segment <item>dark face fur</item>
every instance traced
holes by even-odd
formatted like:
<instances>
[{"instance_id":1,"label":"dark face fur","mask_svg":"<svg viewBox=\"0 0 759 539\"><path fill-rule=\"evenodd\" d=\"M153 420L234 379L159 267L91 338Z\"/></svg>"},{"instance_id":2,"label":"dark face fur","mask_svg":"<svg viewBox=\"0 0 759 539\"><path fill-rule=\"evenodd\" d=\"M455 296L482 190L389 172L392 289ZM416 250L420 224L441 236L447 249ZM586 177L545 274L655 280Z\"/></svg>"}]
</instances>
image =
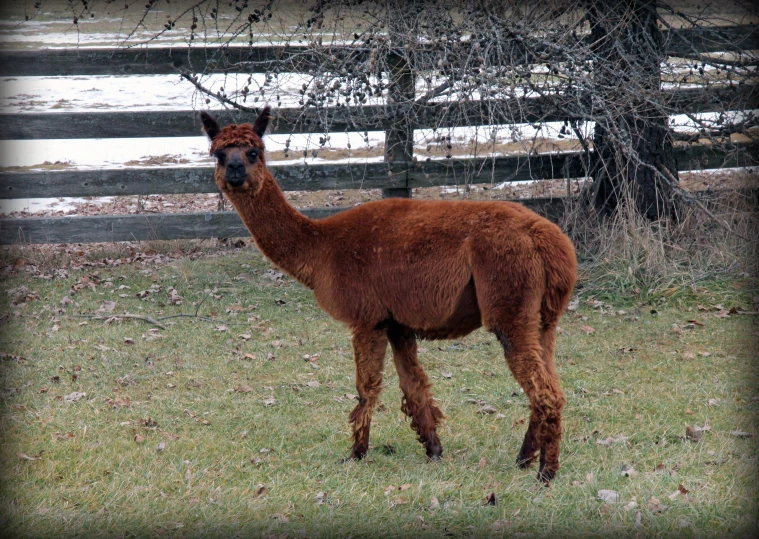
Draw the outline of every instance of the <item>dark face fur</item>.
<instances>
[{"instance_id":1,"label":"dark face fur","mask_svg":"<svg viewBox=\"0 0 759 539\"><path fill-rule=\"evenodd\" d=\"M211 141L211 153L217 160L215 179L218 186L224 192L239 190L258 191L263 168L265 168L264 151L264 145L261 139L268 124L270 113L269 107L265 107L259 115L254 124L229 125L223 128L206 112L201 112L201 117L205 131Z\"/></svg>"}]
</instances>

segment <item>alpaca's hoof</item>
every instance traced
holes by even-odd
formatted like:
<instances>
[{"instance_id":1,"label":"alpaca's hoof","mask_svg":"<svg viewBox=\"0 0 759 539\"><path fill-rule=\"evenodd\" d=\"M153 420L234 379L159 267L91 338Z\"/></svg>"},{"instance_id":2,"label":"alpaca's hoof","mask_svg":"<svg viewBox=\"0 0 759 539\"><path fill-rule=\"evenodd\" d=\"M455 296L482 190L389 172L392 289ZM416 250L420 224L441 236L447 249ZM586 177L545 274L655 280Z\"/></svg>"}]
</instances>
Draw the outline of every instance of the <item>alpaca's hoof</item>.
<instances>
[{"instance_id":1,"label":"alpaca's hoof","mask_svg":"<svg viewBox=\"0 0 759 539\"><path fill-rule=\"evenodd\" d=\"M358 452L354 451L347 457L343 457L345 458L340 459L339 463L344 463L362 460L366 457L366 452Z\"/></svg>"},{"instance_id":2,"label":"alpaca's hoof","mask_svg":"<svg viewBox=\"0 0 759 539\"><path fill-rule=\"evenodd\" d=\"M538 481L543 483L546 486L550 486L550 482L554 479L556 472L557 471L543 468L538 472L537 477Z\"/></svg>"},{"instance_id":3,"label":"alpaca's hoof","mask_svg":"<svg viewBox=\"0 0 759 539\"><path fill-rule=\"evenodd\" d=\"M443 450L442 446L438 443L434 443L427 446L426 451L427 456L429 460L433 462L437 462L442 460Z\"/></svg>"}]
</instances>

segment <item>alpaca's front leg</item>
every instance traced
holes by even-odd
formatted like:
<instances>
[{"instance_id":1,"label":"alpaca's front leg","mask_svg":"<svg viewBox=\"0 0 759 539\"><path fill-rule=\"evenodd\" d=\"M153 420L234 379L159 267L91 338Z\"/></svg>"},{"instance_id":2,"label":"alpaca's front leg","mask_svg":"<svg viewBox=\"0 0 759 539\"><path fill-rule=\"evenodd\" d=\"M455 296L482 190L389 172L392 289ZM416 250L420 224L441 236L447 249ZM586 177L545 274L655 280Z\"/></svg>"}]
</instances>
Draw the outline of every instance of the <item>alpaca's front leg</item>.
<instances>
[{"instance_id":1,"label":"alpaca's front leg","mask_svg":"<svg viewBox=\"0 0 759 539\"><path fill-rule=\"evenodd\" d=\"M403 396L402 411L411 418L411 427L417 432L419 441L424 445L429 460L438 460L442 458L443 449L436 431L437 425L444 418L443 414L437 406L430 392L431 385L426 374L417 358L417 345L415 335L410 328L394 323L388 329L388 335L393 352L393 356Z\"/></svg>"},{"instance_id":2,"label":"alpaca's front leg","mask_svg":"<svg viewBox=\"0 0 759 539\"><path fill-rule=\"evenodd\" d=\"M387 343L387 337L384 331L372 330L354 330L352 341L356 368L356 386L359 399L359 403L350 414L349 421L353 426L353 446L350 458L359 459L364 458L368 450L370 427L373 409L377 402L382 387L382 373Z\"/></svg>"}]
</instances>

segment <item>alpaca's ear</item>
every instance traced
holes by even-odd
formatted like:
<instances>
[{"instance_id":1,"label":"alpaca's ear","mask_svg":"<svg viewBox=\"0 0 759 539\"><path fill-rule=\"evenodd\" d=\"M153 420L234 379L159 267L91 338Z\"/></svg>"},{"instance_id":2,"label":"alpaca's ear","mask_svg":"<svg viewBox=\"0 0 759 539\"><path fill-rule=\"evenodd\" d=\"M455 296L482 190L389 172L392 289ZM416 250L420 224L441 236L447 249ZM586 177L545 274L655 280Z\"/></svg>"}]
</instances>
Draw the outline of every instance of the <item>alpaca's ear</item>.
<instances>
[{"instance_id":1,"label":"alpaca's ear","mask_svg":"<svg viewBox=\"0 0 759 539\"><path fill-rule=\"evenodd\" d=\"M201 111L200 115L203 125L204 130L208 137L212 140L218 135L220 131L220 127L216 120L210 116L207 112Z\"/></svg>"},{"instance_id":2,"label":"alpaca's ear","mask_svg":"<svg viewBox=\"0 0 759 539\"><path fill-rule=\"evenodd\" d=\"M271 115L270 107L266 106L261 112L255 121L253 125L253 130L259 137L263 137L265 131L269 122Z\"/></svg>"}]
</instances>

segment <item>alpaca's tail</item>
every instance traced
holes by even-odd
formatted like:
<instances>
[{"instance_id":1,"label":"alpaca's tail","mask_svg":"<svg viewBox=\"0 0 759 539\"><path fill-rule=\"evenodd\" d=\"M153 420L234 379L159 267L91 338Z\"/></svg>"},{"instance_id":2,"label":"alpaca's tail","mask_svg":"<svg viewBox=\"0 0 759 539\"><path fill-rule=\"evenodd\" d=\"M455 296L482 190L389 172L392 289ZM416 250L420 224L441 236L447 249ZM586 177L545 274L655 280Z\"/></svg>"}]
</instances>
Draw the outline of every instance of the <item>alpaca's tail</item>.
<instances>
[{"instance_id":1,"label":"alpaca's tail","mask_svg":"<svg viewBox=\"0 0 759 539\"><path fill-rule=\"evenodd\" d=\"M531 230L534 243L544 262L546 281L546 290L542 299L541 308L542 325L546 328L555 326L570 301L577 274L577 262L574 247L568 237L553 223L542 221L533 225Z\"/></svg>"}]
</instances>

